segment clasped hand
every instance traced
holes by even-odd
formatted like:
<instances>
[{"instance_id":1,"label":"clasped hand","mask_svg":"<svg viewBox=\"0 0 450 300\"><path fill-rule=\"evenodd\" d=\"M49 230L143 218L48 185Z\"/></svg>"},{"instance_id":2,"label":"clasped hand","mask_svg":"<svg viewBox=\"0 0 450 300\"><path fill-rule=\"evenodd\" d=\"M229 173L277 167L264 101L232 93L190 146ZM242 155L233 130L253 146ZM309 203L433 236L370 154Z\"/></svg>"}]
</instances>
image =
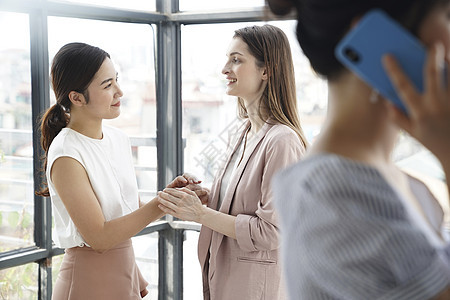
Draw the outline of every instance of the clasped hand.
<instances>
[{"instance_id":1,"label":"clasped hand","mask_svg":"<svg viewBox=\"0 0 450 300\"><path fill-rule=\"evenodd\" d=\"M178 176L162 191L158 192L158 200L160 204L157 206L164 212L173 215L173 216L183 220L190 221L199 222L204 208L203 204L207 204L209 197L209 190L200 186L201 181L198 180L193 176L189 174L185 174L182 176Z\"/></svg>"}]
</instances>

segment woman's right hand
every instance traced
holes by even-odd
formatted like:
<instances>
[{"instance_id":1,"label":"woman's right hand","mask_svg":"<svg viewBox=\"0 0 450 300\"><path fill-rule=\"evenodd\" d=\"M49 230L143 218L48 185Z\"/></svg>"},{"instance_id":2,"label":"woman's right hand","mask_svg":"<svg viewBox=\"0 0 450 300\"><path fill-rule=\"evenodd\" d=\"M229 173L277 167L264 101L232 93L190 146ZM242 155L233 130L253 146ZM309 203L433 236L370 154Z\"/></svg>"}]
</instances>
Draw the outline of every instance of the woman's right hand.
<instances>
[{"instance_id":1,"label":"woman's right hand","mask_svg":"<svg viewBox=\"0 0 450 300\"><path fill-rule=\"evenodd\" d=\"M159 208L164 212L180 219L187 221L193 221L201 224L201 220L207 208L203 206L196 193L187 188L167 188L162 191L158 192L158 200L160 203Z\"/></svg>"},{"instance_id":2,"label":"woman's right hand","mask_svg":"<svg viewBox=\"0 0 450 300\"><path fill-rule=\"evenodd\" d=\"M444 45L438 44L433 47L429 52L424 71L425 75L424 90L422 94L417 90L392 56L388 55L383 60L385 68L392 82L408 109L408 117L391 105L389 111L393 121L426 147L439 159L446 170L450 172L450 67L447 63L447 74L445 79L442 70L445 63Z\"/></svg>"}]
</instances>

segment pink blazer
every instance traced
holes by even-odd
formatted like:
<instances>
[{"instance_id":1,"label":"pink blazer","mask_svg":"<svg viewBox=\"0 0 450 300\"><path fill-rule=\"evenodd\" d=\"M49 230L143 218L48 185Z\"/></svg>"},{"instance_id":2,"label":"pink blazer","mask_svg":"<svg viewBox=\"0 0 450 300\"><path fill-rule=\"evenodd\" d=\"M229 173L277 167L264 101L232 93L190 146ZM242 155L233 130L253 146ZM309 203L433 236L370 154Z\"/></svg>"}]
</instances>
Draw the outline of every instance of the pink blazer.
<instances>
[{"instance_id":1,"label":"pink blazer","mask_svg":"<svg viewBox=\"0 0 450 300\"><path fill-rule=\"evenodd\" d=\"M228 188L220 208L217 207L222 178L233 154L242 140L245 132L250 125L248 121L238 140L234 143L225 165L217 174L212 186L208 206L212 208L237 217L235 225L237 239L230 238L203 226L200 233L198 245L198 252L203 278L204 299L220 300L285 299L286 295L281 277L281 269L279 255L279 238L277 217L272 200L271 180L276 172L297 161L301 158L305 150L297 134L287 126L279 124L274 125L266 124L259 130L251 147L247 148L242 161L230 181Z\"/></svg>"}]
</instances>

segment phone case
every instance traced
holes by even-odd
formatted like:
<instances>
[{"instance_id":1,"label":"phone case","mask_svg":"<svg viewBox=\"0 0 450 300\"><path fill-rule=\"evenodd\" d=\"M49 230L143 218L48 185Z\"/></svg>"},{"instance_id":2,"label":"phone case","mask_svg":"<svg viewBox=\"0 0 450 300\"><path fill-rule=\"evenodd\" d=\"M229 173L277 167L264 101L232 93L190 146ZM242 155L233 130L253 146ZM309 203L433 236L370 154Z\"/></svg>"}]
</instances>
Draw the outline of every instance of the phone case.
<instances>
[{"instance_id":1,"label":"phone case","mask_svg":"<svg viewBox=\"0 0 450 300\"><path fill-rule=\"evenodd\" d=\"M391 101L407 115L407 110L393 86L389 78L382 65L382 57L386 54L392 54L400 65L409 78L421 93L423 90L423 70L426 58L426 52L425 48L420 41L384 12L378 9L369 12L364 16L356 27L352 30L340 41L335 50L335 55L339 61L353 71L363 80L379 92L382 96Z\"/></svg>"}]
</instances>

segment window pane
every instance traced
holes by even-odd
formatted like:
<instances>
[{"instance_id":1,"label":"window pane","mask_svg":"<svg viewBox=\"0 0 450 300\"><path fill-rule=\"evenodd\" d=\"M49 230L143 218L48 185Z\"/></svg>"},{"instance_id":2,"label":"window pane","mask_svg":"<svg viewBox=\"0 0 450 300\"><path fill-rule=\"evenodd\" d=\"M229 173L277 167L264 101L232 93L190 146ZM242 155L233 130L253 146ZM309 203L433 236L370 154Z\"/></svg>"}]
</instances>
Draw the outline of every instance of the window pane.
<instances>
[{"instance_id":1,"label":"window pane","mask_svg":"<svg viewBox=\"0 0 450 300\"><path fill-rule=\"evenodd\" d=\"M158 276L159 272L158 257L158 231L150 234L132 238L133 242L133 246L135 251L136 261L139 268L145 279L149 284L147 287L149 293L144 299L158 299L158 282L159 278Z\"/></svg>"},{"instance_id":2,"label":"window pane","mask_svg":"<svg viewBox=\"0 0 450 300\"><path fill-rule=\"evenodd\" d=\"M197 247L199 232L193 231L185 231L185 240L183 244L183 272L184 276L183 281L183 295L184 299L203 299L202 277L201 270L197 254Z\"/></svg>"},{"instance_id":3,"label":"window pane","mask_svg":"<svg viewBox=\"0 0 450 300\"><path fill-rule=\"evenodd\" d=\"M38 298L38 265L34 263L29 264L7 269L0 270L0 294L2 297L2 299L8 299L33 300Z\"/></svg>"},{"instance_id":4,"label":"window pane","mask_svg":"<svg viewBox=\"0 0 450 300\"><path fill-rule=\"evenodd\" d=\"M0 43L0 188L0 252L17 248L29 246L34 244L33 232L34 224L33 164L31 98L30 46L29 39L29 23L28 16L23 14L0 12L0 28L14 28L14 30L0 30L0 40L9 42Z\"/></svg>"},{"instance_id":5,"label":"window pane","mask_svg":"<svg viewBox=\"0 0 450 300\"><path fill-rule=\"evenodd\" d=\"M260 7L264 6L265 0L248 0L244 1L240 0L218 1L204 0L180 0L179 5L180 11L184 11L203 10L201 11L210 10L226 10L243 8L247 8Z\"/></svg>"},{"instance_id":6,"label":"window pane","mask_svg":"<svg viewBox=\"0 0 450 300\"><path fill-rule=\"evenodd\" d=\"M56 282L61 266L64 255L60 255L52 257L52 288L54 288Z\"/></svg>"},{"instance_id":7,"label":"window pane","mask_svg":"<svg viewBox=\"0 0 450 300\"><path fill-rule=\"evenodd\" d=\"M182 89L183 111L183 136L186 140L184 171L194 174L208 186L212 181L214 175L225 159L224 151L227 145L229 133L234 129L238 121L237 114L237 98L225 95L226 81L226 76L221 73L222 68L226 61L226 52L235 30L244 27L252 25L263 25L263 22L253 23L217 24L207 25L188 25L182 27L182 68L183 80ZM296 79L297 99L302 126L308 140L312 141L319 131L326 113L327 93L326 83L315 75L312 71L308 61L302 53L295 36L295 21L279 21L269 23L281 28L287 35L292 49Z\"/></svg>"},{"instance_id":8,"label":"window pane","mask_svg":"<svg viewBox=\"0 0 450 300\"><path fill-rule=\"evenodd\" d=\"M120 0L60 0L62 1L83 4L108 7L122 9L134 10L145 11L156 11L156 0L130 0L126 1Z\"/></svg>"},{"instance_id":9,"label":"window pane","mask_svg":"<svg viewBox=\"0 0 450 300\"><path fill-rule=\"evenodd\" d=\"M119 82L124 94L122 98L121 115L116 119L104 121L104 123L121 129L129 135L131 141L141 199L146 202L155 196L157 176L156 133L156 103L154 57L154 37L153 26L142 24L133 24L54 17L48 17L49 33L49 49L50 63L57 51L65 44L71 42L84 42L101 48L109 53L119 74ZM52 102L55 102L53 90L51 94Z\"/></svg>"}]
</instances>

